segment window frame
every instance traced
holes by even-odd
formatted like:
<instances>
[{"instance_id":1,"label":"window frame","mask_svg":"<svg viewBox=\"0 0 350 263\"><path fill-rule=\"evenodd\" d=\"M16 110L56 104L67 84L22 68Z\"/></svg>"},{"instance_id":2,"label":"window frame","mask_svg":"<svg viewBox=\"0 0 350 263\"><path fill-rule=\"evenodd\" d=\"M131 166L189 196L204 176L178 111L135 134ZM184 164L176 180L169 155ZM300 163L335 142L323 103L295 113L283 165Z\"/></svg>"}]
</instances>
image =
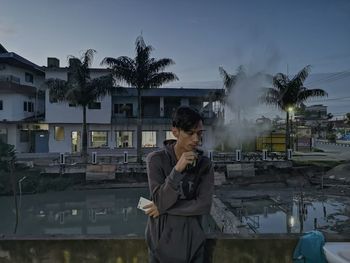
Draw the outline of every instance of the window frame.
<instances>
[{"instance_id":1,"label":"window frame","mask_svg":"<svg viewBox=\"0 0 350 263\"><path fill-rule=\"evenodd\" d=\"M134 130L115 130L115 142L116 148L120 149L125 148L134 148L133 143ZM121 147L119 147L119 143L117 134L120 133L124 133L122 132L127 132L129 133L130 131L131 135L131 140L128 140L128 142L131 142L131 145L127 146L124 146L124 142L121 142Z\"/></svg>"}]
</instances>

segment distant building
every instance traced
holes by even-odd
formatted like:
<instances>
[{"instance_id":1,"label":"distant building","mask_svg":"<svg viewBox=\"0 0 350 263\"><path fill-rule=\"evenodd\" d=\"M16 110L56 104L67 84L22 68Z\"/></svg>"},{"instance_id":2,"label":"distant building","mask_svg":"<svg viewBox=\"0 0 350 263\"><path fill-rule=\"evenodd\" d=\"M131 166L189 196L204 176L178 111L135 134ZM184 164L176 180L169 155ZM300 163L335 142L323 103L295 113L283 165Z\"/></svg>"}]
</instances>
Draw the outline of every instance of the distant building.
<instances>
[{"instance_id":1,"label":"distant building","mask_svg":"<svg viewBox=\"0 0 350 263\"><path fill-rule=\"evenodd\" d=\"M325 137L327 128L328 120L327 106L325 106L320 104L318 105L305 106L299 113L294 116L294 119L296 123L296 125L310 127L312 131L312 133L318 137Z\"/></svg>"},{"instance_id":2,"label":"distant building","mask_svg":"<svg viewBox=\"0 0 350 263\"><path fill-rule=\"evenodd\" d=\"M224 90L210 89L157 88L142 91L142 143L143 151L146 152L162 146L164 140L173 138L170 130L172 115L179 105L190 105L202 112L205 118L204 123L205 130L203 141L204 146L208 148L214 147L213 125L219 118L219 112L215 107L215 95ZM112 93L95 102L87 111L88 137L88 150L106 153L122 153L126 151L132 154L136 154L137 134L137 88L116 88ZM82 117L82 109L68 103L59 103L50 99L48 89L46 95L46 117L45 121L49 127L49 152L65 152L73 153L81 151ZM46 68L46 79L53 78L67 79L67 68L51 66ZM109 73L108 69L90 69L91 78L95 78ZM52 58L48 62L49 65Z\"/></svg>"},{"instance_id":3,"label":"distant building","mask_svg":"<svg viewBox=\"0 0 350 263\"><path fill-rule=\"evenodd\" d=\"M47 145L41 142L45 141L45 134L42 134L42 130L45 129L44 125L39 124L39 120L43 120L45 107L44 88L45 73L42 68L13 52L9 52L0 44L0 140L6 143L14 145L18 152L43 151L47 151Z\"/></svg>"}]
</instances>

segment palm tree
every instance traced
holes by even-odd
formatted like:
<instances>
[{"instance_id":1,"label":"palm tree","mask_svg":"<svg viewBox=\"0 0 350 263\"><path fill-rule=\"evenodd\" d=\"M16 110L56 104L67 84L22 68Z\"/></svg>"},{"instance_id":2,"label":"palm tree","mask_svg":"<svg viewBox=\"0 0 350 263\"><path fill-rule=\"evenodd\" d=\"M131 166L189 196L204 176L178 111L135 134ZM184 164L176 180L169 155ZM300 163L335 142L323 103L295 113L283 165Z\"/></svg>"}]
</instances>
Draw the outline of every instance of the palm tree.
<instances>
[{"instance_id":1,"label":"palm tree","mask_svg":"<svg viewBox=\"0 0 350 263\"><path fill-rule=\"evenodd\" d=\"M310 64L301 70L291 79L286 75L282 73L277 73L273 78L273 88L266 88L265 93L261 99L264 103L268 104L273 105L286 112L286 151L290 146L289 115L290 111L295 107L300 107L302 103L306 101L312 97L316 97L329 96L324 90L320 89L309 89L304 86L304 80L308 77L310 70Z\"/></svg>"},{"instance_id":2,"label":"palm tree","mask_svg":"<svg viewBox=\"0 0 350 263\"><path fill-rule=\"evenodd\" d=\"M245 68L242 65L238 67L236 75L227 73L227 71L225 71L223 67L219 67L219 72L223 80L223 84L225 89L225 98L223 102L225 104L232 109L234 109L235 105L231 105L233 104L228 101L228 98L230 95L234 90L234 88L240 78L241 79L247 78L247 76ZM239 122L240 120L240 108L237 108L237 118Z\"/></svg>"},{"instance_id":3,"label":"palm tree","mask_svg":"<svg viewBox=\"0 0 350 263\"><path fill-rule=\"evenodd\" d=\"M68 76L67 81L59 79L48 79L47 84L49 88L50 99L56 100L60 102L68 102L83 108L82 138L82 152L83 162L87 163L87 132L86 109L88 105L94 102L98 99L108 94L110 94L113 88L113 78L111 74L96 78L91 79L90 74L90 67L92 63L94 54L97 52L93 49L89 49L84 52L80 59L71 55L69 59Z\"/></svg>"},{"instance_id":4,"label":"palm tree","mask_svg":"<svg viewBox=\"0 0 350 263\"><path fill-rule=\"evenodd\" d=\"M146 45L142 36L136 38L135 46L136 55L134 59L124 56L116 58L107 57L102 60L101 64L109 66L112 70L112 74L117 81L123 82L137 89L138 102L137 121L137 162L142 163L142 154L141 150L142 138L142 116L141 111L142 107L141 103L141 91L150 88L158 88L164 84L178 79L174 73L162 71L168 66L174 64L173 60L167 58L163 58L158 60L150 57L151 52L153 49L151 45Z\"/></svg>"}]
</instances>

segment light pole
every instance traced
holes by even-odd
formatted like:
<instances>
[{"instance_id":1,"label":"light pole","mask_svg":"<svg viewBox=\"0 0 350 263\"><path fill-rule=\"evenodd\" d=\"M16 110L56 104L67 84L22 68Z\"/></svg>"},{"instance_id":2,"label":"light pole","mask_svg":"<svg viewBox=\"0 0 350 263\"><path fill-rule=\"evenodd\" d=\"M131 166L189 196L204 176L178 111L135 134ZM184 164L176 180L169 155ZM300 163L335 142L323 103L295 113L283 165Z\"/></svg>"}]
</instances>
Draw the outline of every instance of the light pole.
<instances>
[{"instance_id":1,"label":"light pole","mask_svg":"<svg viewBox=\"0 0 350 263\"><path fill-rule=\"evenodd\" d=\"M294 109L293 107L289 107L288 110L290 116L289 117L290 120L286 120L289 122L290 122L289 128L290 126L290 132L288 132L289 137L288 140L288 144L289 148L293 147L294 148L292 144L291 146L291 139L292 129L293 119L292 119L293 117L292 116Z\"/></svg>"},{"instance_id":2,"label":"light pole","mask_svg":"<svg viewBox=\"0 0 350 263\"><path fill-rule=\"evenodd\" d=\"M22 189L21 184L22 186L22 181L24 181L27 177L25 176L23 177L18 181L19 191L19 196L20 194L19 199L19 212L21 209L21 203Z\"/></svg>"}]
</instances>

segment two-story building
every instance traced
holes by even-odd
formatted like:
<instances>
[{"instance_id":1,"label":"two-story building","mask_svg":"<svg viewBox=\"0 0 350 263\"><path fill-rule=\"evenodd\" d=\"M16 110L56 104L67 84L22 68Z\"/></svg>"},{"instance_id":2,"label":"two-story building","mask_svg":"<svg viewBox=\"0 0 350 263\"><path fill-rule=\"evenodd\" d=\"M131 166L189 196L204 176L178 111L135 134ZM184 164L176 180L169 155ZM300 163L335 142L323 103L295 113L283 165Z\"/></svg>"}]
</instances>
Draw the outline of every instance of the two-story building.
<instances>
[{"instance_id":1,"label":"two-story building","mask_svg":"<svg viewBox=\"0 0 350 263\"><path fill-rule=\"evenodd\" d=\"M142 146L145 152L161 147L165 139L173 138L171 131L171 124L172 114L179 105L190 105L201 111L205 119L204 124L205 131L203 139L203 146L208 149L212 149L215 145L214 126L219 120L223 120L223 113L217 98L223 94L224 90L212 89L159 88L142 90ZM127 151L131 154L136 154L137 128L137 88L115 88L111 95L107 95L89 106L87 110L88 152L119 153ZM82 109L67 102L58 102L49 97L49 91L47 88L45 98L45 110L46 116L45 121L48 125L49 135L49 152L77 153L81 151L82 119ZM67 80L68 68L59 67L59 61L55 58L48 58L48 65L45 69L46 79L55 78ZM110 73L108 69L91 68L90 75L91 79Z\"/></svg>"},{"instance_id":2,"label":"two-story building","mask_svg":"<svg viewBox=\"0 0 350 263\"><path fill-rule=\"evenodd\" d=\"M44 118L44 103L45 105L44 90L45 72L41 67L33 63L13 52L8 52L0 43L0 140L6 143L14 145L18 152L46 152L48 148L47 126L39 123L39 120Z\"/></svg>"}]
</instances>

